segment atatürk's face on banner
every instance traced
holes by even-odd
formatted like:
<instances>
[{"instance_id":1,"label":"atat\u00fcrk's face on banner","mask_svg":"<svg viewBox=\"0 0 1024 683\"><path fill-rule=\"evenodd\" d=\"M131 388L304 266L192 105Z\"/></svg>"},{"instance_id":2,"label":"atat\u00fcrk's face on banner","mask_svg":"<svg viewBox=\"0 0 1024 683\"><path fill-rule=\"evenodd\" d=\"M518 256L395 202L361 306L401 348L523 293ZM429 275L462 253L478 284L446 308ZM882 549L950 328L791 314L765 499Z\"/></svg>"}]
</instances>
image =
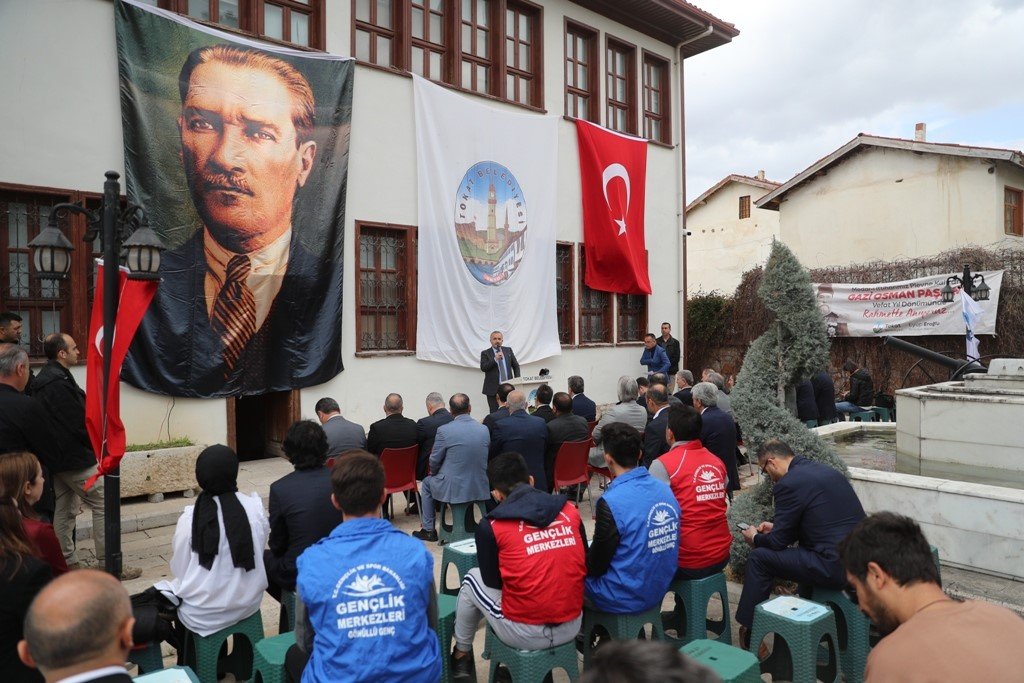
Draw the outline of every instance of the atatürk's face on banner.
<instances>
[{"instance_id":1,"label":"atat\u00fcrk's face on banner","mask_svg":"<svg viewBox=\"0 0 1024 683\"><path fill-rule=\"evenodd\" d=\"M293 120L295 98L279 75L255 66L241 66L212 61L197 65L191 75L179 122L184 168L193 202L205 225L222 246L238 253L248 253L272 242L291 227L292 207L296 192L308 178L316 151L316 143L310 140L300 142Z\"/></svg>"}]
</instances>

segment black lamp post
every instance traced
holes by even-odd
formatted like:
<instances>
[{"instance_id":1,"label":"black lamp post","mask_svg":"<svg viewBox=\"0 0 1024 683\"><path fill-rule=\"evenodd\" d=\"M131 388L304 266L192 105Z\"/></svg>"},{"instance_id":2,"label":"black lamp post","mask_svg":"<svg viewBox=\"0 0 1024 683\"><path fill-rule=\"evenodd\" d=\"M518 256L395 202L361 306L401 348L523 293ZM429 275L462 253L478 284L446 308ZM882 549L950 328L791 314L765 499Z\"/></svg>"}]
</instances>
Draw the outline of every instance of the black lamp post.
<instances>
[{"instance_id":1,"label":"black lamp post","mask_svg":"<svg viewBox=\"0 0 1024 683\"><path fill-rule=\"evenodd\" d=\"M133 204L119 211L120 184L118 172L107 171L102 204L99 210L91 211L75 203L59 203L52 208L46 228L28 244L32 251L37 274L40 278L58 280L66 278L74 247L58 227L58 219L70 213L85 215L88 225L84 240L88 244L100 235L104 254L103 347L102 387L89 387L102 392L103 434L101 453L97 454L99 461L106 455L107 388L110 381L120 381L109 376L119 295L119 266L122 247L125 251L131 279L159 279L160 254L164 247L159 238L150 227L143 208ZM120 474L118 468L104 476L106 554L105 565L108 572L119 578L122 569L120 496Z\"/></svg>"},{"instance_id":2,"label":"black lamp post","mask_svg":"<svg viewBox=\"0 0 1024 683\"><path fill-rule=\"evenodd\" d=\"M963 272L961 276L950 276L947 280L941 291L943 301L948 304L953 302L954 296L953 284L959 284L966 293L974 299L978 301L985 301L989 300L990 294L990 288L985 281L984 277L980 273L972 274L969 264L965 264Z\"/></svg>"}]
</instances>

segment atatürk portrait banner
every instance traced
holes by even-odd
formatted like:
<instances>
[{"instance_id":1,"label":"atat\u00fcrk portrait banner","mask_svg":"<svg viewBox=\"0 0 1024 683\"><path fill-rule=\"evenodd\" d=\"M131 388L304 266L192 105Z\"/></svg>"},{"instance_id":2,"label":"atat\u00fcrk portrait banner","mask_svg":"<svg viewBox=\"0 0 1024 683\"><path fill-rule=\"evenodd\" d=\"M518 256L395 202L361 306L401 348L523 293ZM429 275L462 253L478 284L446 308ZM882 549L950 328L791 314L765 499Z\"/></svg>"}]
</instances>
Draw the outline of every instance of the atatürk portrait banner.
<instances>
[{"instance_id":1,"label":"atat\u00fcrk portrait banner","mask_svg":"<svg viewBox=\"0 0 1024 683\"><path fill-rule=\"evenodd\" d=\"M278 47L213 29L133 0L117 0L115 14L128 200L142 205L167 248L161 262L162 282L132 345L122 373L123 380L147 391L176 396L203 397L250 395L319 385L342 371L341 350L343 235L354 65L351 59Z\"/></svg>"}]
</instances>

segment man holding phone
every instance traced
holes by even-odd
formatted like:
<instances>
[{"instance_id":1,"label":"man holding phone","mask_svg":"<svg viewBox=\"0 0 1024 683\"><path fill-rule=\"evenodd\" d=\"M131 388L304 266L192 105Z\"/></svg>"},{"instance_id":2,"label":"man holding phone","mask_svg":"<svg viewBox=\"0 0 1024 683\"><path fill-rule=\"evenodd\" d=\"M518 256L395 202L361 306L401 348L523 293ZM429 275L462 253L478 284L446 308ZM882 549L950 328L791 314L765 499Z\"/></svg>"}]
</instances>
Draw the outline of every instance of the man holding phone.
<instances>
[{"instance_id":1,"label":"man holding phone","mask_svg":"<svg viewBox=\"0 0 1024 683\"><path fill-rule=\"evenodd\" d=\"M503 346L503 334L496 330L490 334L490 346L481 352L480 363L480 368L485 375L482 392L487 398L490 413L496 412L499 408L496 395L499 385L506 382L511 378L520 376L520 366L511 347Z\"/></svg>"}]
</instances>

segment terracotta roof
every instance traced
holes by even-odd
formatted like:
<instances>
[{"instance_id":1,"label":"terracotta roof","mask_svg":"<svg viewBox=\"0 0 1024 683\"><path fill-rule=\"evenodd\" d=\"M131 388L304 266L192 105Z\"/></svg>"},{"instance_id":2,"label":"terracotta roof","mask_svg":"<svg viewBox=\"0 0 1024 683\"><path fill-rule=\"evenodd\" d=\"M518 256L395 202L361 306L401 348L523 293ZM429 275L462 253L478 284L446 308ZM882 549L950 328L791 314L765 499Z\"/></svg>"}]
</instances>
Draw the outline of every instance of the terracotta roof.
<instances>
[{"instance_id":1,"label":"terracotta roof","mask_svg":"<svg viewBox=\"0 0 1024 683\"><path fill-rule=\"evenodd\" d=\"M721 180L703 193L687 205L686 211L690 211L698 205L703 203L712 195L731 182L741 183L753 186L762 189L771 191L780 186L780 183L774 181L738 174L731 174Z\"/></svg>"},{"instance_id":2,"label":"terracotta roof","mask_svg":"<svg viewBox=\"0 0 1024 683\"><path fill-rule=\"evenodd\" d=\"M674 47L682 43L687 43L682 47L683 57L687 58L730 42L739 32L735 25L722 20L684 0L571 0L577 4Z\"/></svg>"},{"instance_id":3,"label":"terracotta roof","mask_svg":"<svg viewBox=\"0 0 1024 683\"><path fill-rule=\"evenodd\" d=\"M780 201L784 195L805 183L812 181L818 174L868 148L879 148L899 149L917 153L937 154L1002 161L1024 168L1024 155L1021 151L1001 148L963 145L952 143L941 143L860 133L845 145L818 160L783 184L754 203L760 208L778 210Z\"/></svg>"}]
</instances>

